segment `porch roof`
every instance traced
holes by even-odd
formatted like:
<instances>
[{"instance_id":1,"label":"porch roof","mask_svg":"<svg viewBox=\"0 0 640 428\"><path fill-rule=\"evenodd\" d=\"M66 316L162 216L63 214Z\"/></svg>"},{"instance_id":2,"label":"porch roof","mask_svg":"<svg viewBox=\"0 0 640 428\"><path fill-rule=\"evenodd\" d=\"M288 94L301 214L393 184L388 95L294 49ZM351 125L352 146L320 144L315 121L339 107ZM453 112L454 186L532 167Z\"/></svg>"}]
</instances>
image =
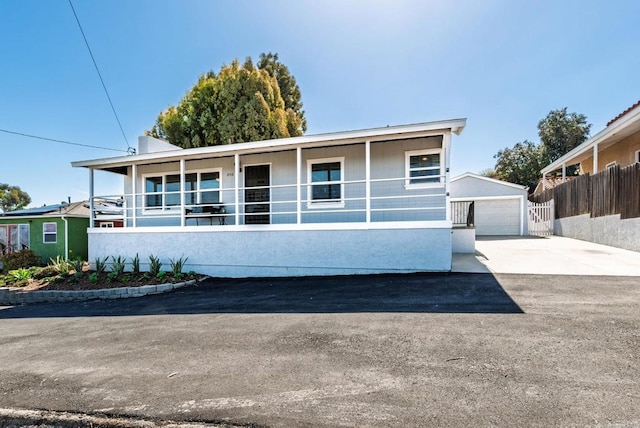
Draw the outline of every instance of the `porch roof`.
<instances>
[{"instance_id":1,"label":"porch roof","mask_svg":"<svg viewBox=\"0 0 640 428\"><path fill-rule=\"evenodd\" d=\"M563 164L567 166L573 165L581 162L593 156L594 146L598 152L612 145L631 135L640 132L640 103L637 103L628 109L609 122L605 128L589 139L566 154L550 164L540 171L543 175L562 168Z\"/></svg>"},{"instance_id":2,"label":"porch roof","mask_svg":"<svg viewBox=\"0 0 640 428\"><path fill-rule=\"evenodd\" d=\"M466 125L466 118L455 119L404 125L311 135L296 137L215 146L185 149L178 148L174 150L158 152L72 162L72 166L103 170L122 174L126 174L126 167L135 164L139 164L176 161L182 159L199 159L203 157L222 157L240 154L260 153L275 151L293 150L298 147L307 148L351 144L368 140L371 142L432 135L439 131L460 134Z\"/></svg>"}]
</instances>

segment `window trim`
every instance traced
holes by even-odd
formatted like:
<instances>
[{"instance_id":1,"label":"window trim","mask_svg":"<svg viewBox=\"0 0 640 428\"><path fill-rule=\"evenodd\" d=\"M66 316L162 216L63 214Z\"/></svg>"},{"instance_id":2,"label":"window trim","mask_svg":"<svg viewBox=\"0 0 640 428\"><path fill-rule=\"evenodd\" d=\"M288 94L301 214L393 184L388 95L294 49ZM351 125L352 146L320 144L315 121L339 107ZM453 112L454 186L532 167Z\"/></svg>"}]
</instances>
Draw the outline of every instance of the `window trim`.
<instances>
[{"instance_id":1,"label":"window trim","mask_svg":"<svg viewBox=\"0 0 640 428\"><path fill-rule=\"evenodd\" d=\"M617 164L617 162L615 161L611 161L613 162L610 162L605 165L605 169L608 169L616 166Z\"/></svg>"},{"instance_id":2,"label":"window trim","mask_svg":"<svg viewBox=\"0 0 640 428\"><path fill-rule=\"evenodd\" d=\"M42 226L43 238L43 244L47 245L50 244L58 244L57 239L58 231L57 222L44 222ZM55 227L55 232L46 232L46 226L48 225L54 225ZM54 241L46 241L46 236L48 235L54 235L55 239Z\"/></svg>"},{"instance_id":3,"label":"window trim","mask_svg":"<svg viewBox=\"0 0 640 428\"><path fill-rule=\"evenodd\" d=\"M344 164L345 156L341 157L307 159L307 209L320 209L341 208L345 208L344 185L344 177L345 171ZM340 180L336 181L312 182L312 165L334 163L340 163ZM313 200L313 185L322 185L323 184L340 184L340 199L317 200Z\"/></svg>"},{"instance_id":4,"label":"window trim","mask_svg":"<svg viewBox=\"0 0 640 428\"><path fill-rule=\"evenodd\" d=\"M171 171L163 173L146 173L141 175L141 189L143 214L148 215L161 215L173 211L179 210L182 204L182 199L180 204L167 206L166 199L167 194L166 190L167 177L176 175L180 177L180 172ZM197 196L196 205L201 204L202 197L201 176L208 173L217 172L220 186L217 190L219 197L223 189L222 182L223 172L223 168L205 168L185 171L185 176L192 174L196 174L196 190L190 191L185 190L184 195L187 196L195 191ZM162 177L162 192L146 192L146 180L153 177ZM153 195L157 195L161 196L161 206L147 206L147 197ZM169 192L173 195L181 195L181 192ZM192 206L192 204L185 203L185 206ZM210 192L213 189L203 189Z\"/></svg>"},{"instance_id":5,"label":"window trim","mask_svg":"<svg viewBox=\"0 0 640 428\"><path fill-rule=\"evenodd\" d=\"M636 150L635 153L635 158L634 163L640 163L640 150Z\"/></svg>"},{"instance_id":6,"label":"window trim","mask_svg":"<svg viewBox=\"0 0 640 428\"><path fill-rule=\"evenodd\" d=\"M443 148L431 148L433 149L428 149L405 151L405 189L420 189L440 187L444 184L444 167L443 156L444 152ZM437 182L411 183L412 176L411 178L410 156L429 155L439 154L439 176ZM432 167L434 170L436 167Z\"/></svg>"}]
</instances>

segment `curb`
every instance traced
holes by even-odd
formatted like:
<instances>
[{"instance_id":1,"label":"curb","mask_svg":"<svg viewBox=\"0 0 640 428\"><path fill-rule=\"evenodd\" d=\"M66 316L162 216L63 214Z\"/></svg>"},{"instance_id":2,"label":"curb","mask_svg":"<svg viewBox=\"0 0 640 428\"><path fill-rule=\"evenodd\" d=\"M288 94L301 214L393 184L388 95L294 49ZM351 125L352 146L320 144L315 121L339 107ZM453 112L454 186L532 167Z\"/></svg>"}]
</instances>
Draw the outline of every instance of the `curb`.
<instances>
[{"instance_id":1,"label":"curb","mask_svg":"<svg viewBox=\"0 0 640 428\"><path fill-rule=\"evenodd\" d=\"M10 305L40 303L63 302L73 302L101 299L117 299L139 297L156 294L160 294L191 285L195 284L197 280L184 281L186 282L155 285L148 285L136 287L126 287L103 289L72 291L53 290L33 291L25 291L19 288L0 288L0 305Z\"/></svg>"}]
</instances>

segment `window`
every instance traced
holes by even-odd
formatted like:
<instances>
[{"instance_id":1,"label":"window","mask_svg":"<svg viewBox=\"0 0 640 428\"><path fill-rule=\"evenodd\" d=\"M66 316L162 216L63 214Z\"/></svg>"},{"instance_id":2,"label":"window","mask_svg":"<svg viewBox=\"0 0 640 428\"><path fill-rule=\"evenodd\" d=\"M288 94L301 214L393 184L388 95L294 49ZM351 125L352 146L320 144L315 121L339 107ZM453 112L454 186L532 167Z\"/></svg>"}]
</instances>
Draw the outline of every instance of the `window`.
<instances>
[{"instance_id":1,"label":"window","mask_svg":"<svg viewBox=\"0 0 640 428\"><path fill-rule=\"evenodd\" d=\"M101 222L100 225L101 228L112 228L114 227L114 223L112 222Z\"/></svg>"},{"instance_id":2,"label":"window","mask_svg":"<svg viewBox=\"0 0 640 428\"><path fill-rule=\"evenodd\" d=\"M428 187L436 185L443 182L443 175L441 159L442 149L429 149L431 150L413 151L405 152L405 173L406 179L405 183L406 187Z\"/></svg>"},{"instance_id":3,"label":"window","mask_svg":"<svg viewBox=\"0 0 640 428\"><path fill-rule=\"evenodd\" d=\"M30 228L29 224L16 224L12 225L0 225L0 254L6 251L17 251L30 248Z\"/></svg>"},{"instance_id":4,"label":"window","mask_svg":"<svg viewBox=\"0 0 640 428\"><path fill-rule=\"evenodd\" d=\"M617 162L615 161L611 162L606 164L606 169L608 169L616 166L617 164Z\"/></svg>"},{"instance_id":5,"label":"window","mask_svg":"<svg viewBox=\"0 0 640 428\"><path fill-rule=\"evenodd\" d=\"M167 210L181 205L180 182L180 174L168 174L166 175L144 176L145 196L144 198L145 208L151 210ZM185 205L212 204L220 202L220 182L221 170L209 170L207 171L194 172L185 174Z\"/></svg>"},{"instance_id":6,"label":"window","mask_svg":"<svg viewBox=\"0 0 640 428\"><path fill-rule=\"evenodd\" d=\"M344 193L342 178L344 166L344 158L339 158L317 159L308 161L308 181L310 184L308 194L308 202L309 206L320 207L344 207L343 193Z\"/></svg>"},{"instance_id":7,"label":"window","mask_svg":"<svg viewBox=\"0 0 640 428\"><path fill-rule=\"evenodd\" d=\"M44 223L43 226L43 243L56 243L57 241L57 223Z\"/></svg>"},{"instance_id":8,"label":"window","mask_svg":"<svg viewBox=\"0 0 640 428\"><path fill-rule=\"evenodd\" d=\"M640 163L640 150L637 150L635 153L635 163Z\"/></svg>"}]
</instances>

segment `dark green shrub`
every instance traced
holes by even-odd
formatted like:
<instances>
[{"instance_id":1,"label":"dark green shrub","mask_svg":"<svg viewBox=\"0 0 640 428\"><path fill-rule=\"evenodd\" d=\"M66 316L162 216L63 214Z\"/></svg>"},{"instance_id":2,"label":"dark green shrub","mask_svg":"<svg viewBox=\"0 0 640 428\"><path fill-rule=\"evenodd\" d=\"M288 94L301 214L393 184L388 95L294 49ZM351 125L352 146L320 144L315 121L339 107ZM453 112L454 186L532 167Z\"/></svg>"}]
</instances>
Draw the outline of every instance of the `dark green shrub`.
<instances>
[{"instance_id":1,"label":"dark green shrub","mask_svg":"<svg viewBox=\"0 0 640 428\"><path fill-rule=\"evenodd\" d=\"M10 253L0 256L0 262L2 263L4 271L13 270L23 268L28 268L34 266L40 265L40 259L32 250L28 249L22 249L24 250L10 252Z\"/></svg>"}]
</instances>

